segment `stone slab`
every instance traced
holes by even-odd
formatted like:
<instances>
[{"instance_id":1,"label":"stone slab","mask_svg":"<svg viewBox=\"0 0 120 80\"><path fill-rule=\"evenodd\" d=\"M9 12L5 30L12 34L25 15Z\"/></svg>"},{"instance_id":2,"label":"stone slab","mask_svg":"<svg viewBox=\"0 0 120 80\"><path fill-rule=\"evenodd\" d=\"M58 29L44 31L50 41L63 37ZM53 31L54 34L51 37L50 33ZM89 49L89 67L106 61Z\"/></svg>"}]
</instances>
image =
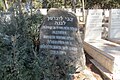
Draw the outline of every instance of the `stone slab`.
<instances>
[{"instance_id":1,"label":"stone slab","mask_svg":"<svg viewBox=\"0 0 120 80\"><path fill-rule=\"evenodd\" d=\"M85 42L84 43L84 48L86 52L98 62L109 71L112 73L117 74L115 73L120 73L120 66L119 68L120 64L120 61L119 63L120 59L120 45L109 41L103 40L97 40L99 41Z\"/></svg>"},{"instance_id":2,"label":"stone slab","mask_svg":"<svg viewBox=\"0 0 120 80\"><path fill-rule=\"evenodd\" d=\"M103 78L106 80L107 79L108 80L112 80L113 76L112 77L112 73L102 66L95 60L94 59L90 59L90 60L96 67L96 68L100 70L100 72L105 76Z\"/></svg>"},{"instance_id":3,"label":"stone slab","mask_svg":"<svg viewBox=\"0 0 120 80\"><path fill-rule=\"evenodd\" d=\"M120 40L120 9L111 9L110 12L109 22L109 26L108 29L109 27L108 34L108 39L113 41L116 40L114 41L119 40L116 42L119 42Z\"/></svg>"},{"instance_id":4,"label":"stone slab","mask_svg":"<svg viewBox=\"0 0 120 80\"><path fill-rule=\"evenodd\" d=\"M87 19L85 27L85 35L84 40L87 41L93 40L96 39L97 40L101 39L102 28L102 24L103 14L102 16L103 10L101 9L92 9L94 10L89 10L88 12Z\"/></svg>"}]
</instances>

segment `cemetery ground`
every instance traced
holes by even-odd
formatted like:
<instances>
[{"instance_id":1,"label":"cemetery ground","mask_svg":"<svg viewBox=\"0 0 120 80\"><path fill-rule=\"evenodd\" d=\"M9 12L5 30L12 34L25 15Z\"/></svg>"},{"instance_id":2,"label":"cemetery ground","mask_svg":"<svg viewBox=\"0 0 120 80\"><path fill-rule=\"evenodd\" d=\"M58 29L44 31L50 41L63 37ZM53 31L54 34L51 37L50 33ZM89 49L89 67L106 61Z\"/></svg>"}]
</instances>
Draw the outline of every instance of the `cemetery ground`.
<instances>
[{"instance_id":1,"label":"cemetery ground","mask_svg":"<svg viewBox=\"0 0 120 80\"><path fill-rule=\"evenodd\" d=\"M93 59L89 54L85 52L86 56L86 64L87 68L91 71L94 77L98 80L110 80L106 78L105 77L100 71L90 60L91 59Z\"/></svg>"}]
</instances>

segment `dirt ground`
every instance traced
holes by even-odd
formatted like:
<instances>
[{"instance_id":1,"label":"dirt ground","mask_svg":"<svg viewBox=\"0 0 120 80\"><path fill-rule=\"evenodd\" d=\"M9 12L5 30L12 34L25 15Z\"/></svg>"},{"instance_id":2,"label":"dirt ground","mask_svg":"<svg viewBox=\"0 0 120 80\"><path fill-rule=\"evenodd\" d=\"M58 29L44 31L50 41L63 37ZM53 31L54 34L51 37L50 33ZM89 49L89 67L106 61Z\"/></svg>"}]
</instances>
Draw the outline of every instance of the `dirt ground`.
<instances>
[{"instance_id":1,"label":"dirt ground","mask_svg":"<svg viewBox=\"0 0 120 80\"><path fill-rule=\"evenodd\" d=\"M94 77L98 80L104 80L102 73L91 63L89 59L91 59L91 58L86 52L86 65L88 68L92 73Z\"/></svg>"},{"instance_id":2,"label":"dirt ground","mask_svg":"<svg viewBox=\"0 0 120 80\"><path fill-rule=\"evenodd\" d=\"M86 66L87 66L85 71L79 72L81 73L76 73L72 75L71 80L107 80L103 78L103 76L99 70L91 63L89 59L91 59L91 58L88 54L84 54L86 55Z\"/></svg>"}]
</instances>

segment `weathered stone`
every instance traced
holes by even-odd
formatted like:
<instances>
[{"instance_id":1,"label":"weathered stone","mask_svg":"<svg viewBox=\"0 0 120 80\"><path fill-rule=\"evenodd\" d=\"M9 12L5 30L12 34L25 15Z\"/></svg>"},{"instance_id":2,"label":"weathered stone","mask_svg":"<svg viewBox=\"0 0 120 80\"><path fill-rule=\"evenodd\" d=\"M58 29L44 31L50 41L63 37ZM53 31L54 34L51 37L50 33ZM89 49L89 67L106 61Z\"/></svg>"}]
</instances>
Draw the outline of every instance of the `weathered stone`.
<instances>
[{"instance_id":1,"label":"weathered stone","mask_svg":"<svg viewBox=\"0 0 120 80\"><path fill-rule=\"evenodd\" d=\"M111 9L110 12L109 22L109 26L108 29L109 27L108 31L109 29L108 34L108 39L112 41L120 44L120 21L119 23L120 19L120 9Z\"/></svg>"},{"instance_id":2,"label":"weathered stone","mask_svg":"<svg viewBox=\"0 0 120 80\"><path fill-rule=\"evenodd\" d=\"M78 27L78 22L76 16L72 13L68 12L64 10L58 9L50 9L48 12L47 16L46 16L42 25L40 29L40 54L46 55L50 55L55 56L54 59L57 60L58 64L63 63L66 65L64 67L68 66L67 69L70 67L72 67L74 68L74 72L80 71L85 69L85 55L84 55L82 42Z\"/></svg>"},{"instance_id":3,"label":"weathered stone","mask_svg":"<svg viewBox=\"0 0 120 80\"><path fill-rule=\"evenodd\" d=\"M86 27L85 31L85 35L84 40L88 42L89 40L89 42L95 40L100 40L102 36L101 37L102 31L102 24L103 14L102 16L103 10L101 9L91 9L93 10L88 10L88 13L86 22L86 26L85 29Z\"/></svg>"}]
</instances>

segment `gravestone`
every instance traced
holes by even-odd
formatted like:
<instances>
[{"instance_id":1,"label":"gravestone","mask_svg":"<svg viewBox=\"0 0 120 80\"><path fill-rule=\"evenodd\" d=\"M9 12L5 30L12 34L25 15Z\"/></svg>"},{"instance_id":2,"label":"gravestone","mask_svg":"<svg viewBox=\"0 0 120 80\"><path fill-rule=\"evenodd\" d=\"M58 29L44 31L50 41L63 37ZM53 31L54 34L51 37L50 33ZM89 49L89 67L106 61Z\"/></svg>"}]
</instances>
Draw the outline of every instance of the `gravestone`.
<instances>
[{"instance_id":1,"label":"gravestone","mask_svg":"<svg viewBox=\"0 0 120 80\"><path fill-rule=\"evenodd\" d=\"M102 16L103 10L101 9L92 9L94 10L89 10L88 12L86 24L85 35L84 40L87 41L96 40L100 40L101 39L102 29L102 24L103 14Z\"/></svg>"},{"instance_id":2,"label":"gravestone","mask_svg":"<svg viewBox=\"0 0 120 80\"><path fill-rule=\"evenodd\" d=\"M108 36L109 40L110 40L120 43L120 9L111 9L110 11L109 24Z\"/></svg>"},{"instance_id":3,"label":"gravestone","mask_svg":"<svg viewBox=\"0 0 120 80\"><path fill-rule=\"evenodd\" d=\"M47 9L40 9L40 13L43 15L47 15Z\"/></svg>"},{"instance_id":4,"label":"gravestone","mask_svg":"<svg viewBox=\"0 0 120 80\"><path fill-rule=\"evenodd\" d=\"M84 55L82 42L78 27L78 22L76 16L72 13L64 10L58 9L50 9L48 12L48 13L44 19L43 23L40 29L40 54L47 55L56 56L54 57L54 61L57 60L59 65L61 63L62 63L63 60L63 63L73 67L75 70L75 72L80 71L84 69L85 69L85 55ZM64 67L66 67L65 65Z\"/></svg>"}]
</instances>

